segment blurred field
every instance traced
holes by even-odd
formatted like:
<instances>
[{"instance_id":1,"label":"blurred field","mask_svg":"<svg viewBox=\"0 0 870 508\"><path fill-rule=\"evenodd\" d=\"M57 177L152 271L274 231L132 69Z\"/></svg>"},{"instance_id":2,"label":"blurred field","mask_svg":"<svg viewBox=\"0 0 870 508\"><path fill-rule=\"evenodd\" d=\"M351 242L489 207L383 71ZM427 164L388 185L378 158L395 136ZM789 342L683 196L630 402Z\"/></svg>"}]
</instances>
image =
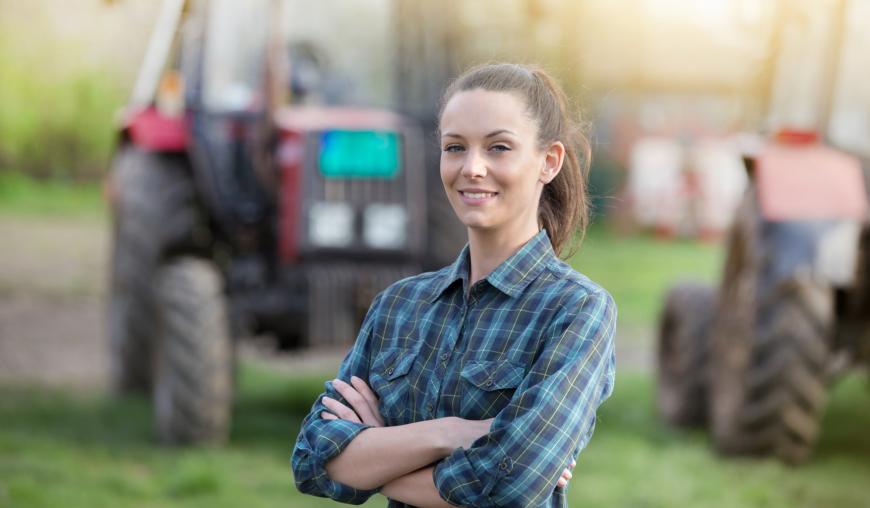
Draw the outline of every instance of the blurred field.
<instances>
[{"instance_id":1,"label":"blurred field","mask_svg":"<svg viewBox=\"0 0 870 508\"><path fill-rule=\"evenodd\" d=\"M178 450L153 446L147 400L135 398L112 401L99 397L3 386L0 394L0 507L132 507L171 506L184 507L333 506L329 501L301 495L294 490L288 461L300 420L321 387L322 376L281 376L250 364L242 369L230 445L222 449ZM865 436L870 420L867 385L854 377L838 386L827 414L818 457L807 466L795 470L771 461L723 461L712 455L702 432L682 433L665 429L654 416L651 408L652 386L647 376L620 375L614 397L603 406L595 438L581 456L569 489L571 505L593 507L820 507L857 508L867 506L870 447ZM376 496L366 506L385 506L385 500Z\"/></svg>"},{"instance_id":2,"label":"blurred field","mask_svg":"<svg viewBox=\"0 0 870 508\"><path fill-rule=\"evenodd\" d=\"M150 408L146 398L108 399L101 388L83 387L56 375L49 383L37 383L41 370L63 372L64 363L86 361L85 369L102 370L100 359L75 356L79 347L102 348L98 332L86 344L59 337L49 346L56 350L53 356L34 355L30 374L0 382L0 507L58 507L335 506L332 502L298 494L294 489L288 461L300 421L332 370L295 372L280 358L267 361L248 358L241 364L231 441L225 448L181 450L153 445ZM620 369L614 396L601 409L595 437L582 455L569 488L571 506L610 507L865 507L870 493L865 479L870 475L870 445L865 436L870 424L870 390L863 375L853 375L836 386L825 419L818 455L809 465L794 469L769 460L722 460L711 452L705 432L678 432L665 428L653 414L654 384L649 369ZM95 275L104 269L107 229L98 186L37 185L29 180L1 178L0 191L0 234L32 230L51 232L17 236L13 247L21 261L36 256L43 267L57 258L82 271L75 279L88 283L38 285L31 276L7 276L6 271L24 269L9 262L10 249L0 261L4 284L0 291L0 312L24 295L34 294L41 326L58 319L57 305L74 303L99 316L102 280ZM619 341L623 351L637 351L648 359L652 350L653 328L663 289L675 279L690 275L715 281L721 257L718 247L685 242L659 242L646 237L622 237L595 227L572 264L611 291L620 307ZM0 322L0 345L28 348L8 326ZM374 498L367 506L385 506L384 498ZM76 250L72 236L90 247ZM54 329L75 330L63 321Z\"/></svg>"},{"instance_id":3,"label":"blurred field","mask_svg":"<svg viewBox=\"0 0 870 508\"><path fill-rule=\"evenodd\" d=\"M33 218L38 217L54 218L105 219L106 206L101 197L100 187L93 183L81 183L75 184L61 179L38 181L16 172L0 172L0 215L7 217Z\"/></svg>"},{"instance_id":4,"label":"blurred field","mask_svg":"<svg viewBox=\"0 0 870 508\"><path fill-rule=\"evenodd\" d=\"M618 305L620 326L647 328L657 319L662 295L674 281L690 279L714 283L718 280L723 250L719 245L708 245L686 240L658 241L647 236L624 236L603 227L592 227L579 251L571 260L572 266L610 291Z\"/></svg>"}]
</instances>

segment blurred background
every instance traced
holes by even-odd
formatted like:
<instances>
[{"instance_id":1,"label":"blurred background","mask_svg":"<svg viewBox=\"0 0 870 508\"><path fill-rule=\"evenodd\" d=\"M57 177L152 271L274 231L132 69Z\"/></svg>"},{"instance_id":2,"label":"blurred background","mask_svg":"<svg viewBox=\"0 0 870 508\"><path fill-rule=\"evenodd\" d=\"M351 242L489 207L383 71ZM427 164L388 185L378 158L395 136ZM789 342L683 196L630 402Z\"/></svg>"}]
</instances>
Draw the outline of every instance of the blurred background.
<instances>
[{"instance_id":1,"label":"blurred background","mask_svg":"<svg viewBox=\"0 0 870 508\"><path fill-rule=\"evenodd\" d=\"M590 183L594 220L571 264L610 291L619 306L617 391L600 409L595 437L581 455L568 491L574 506L864 507L870 498L870 402L866 366L870 359L870 251L865 183L870 153L870 0L248 0L0 0L0 317L0 507L75 506L329 506L335 503L296 493L288 463L299 424L355 336L371 298L393 280L451 263L466 237L442 195L434 130L440 93L451 78L475 62L506 61L542 64L564 83L594 147Z\"/></svg>"}]
</instances>

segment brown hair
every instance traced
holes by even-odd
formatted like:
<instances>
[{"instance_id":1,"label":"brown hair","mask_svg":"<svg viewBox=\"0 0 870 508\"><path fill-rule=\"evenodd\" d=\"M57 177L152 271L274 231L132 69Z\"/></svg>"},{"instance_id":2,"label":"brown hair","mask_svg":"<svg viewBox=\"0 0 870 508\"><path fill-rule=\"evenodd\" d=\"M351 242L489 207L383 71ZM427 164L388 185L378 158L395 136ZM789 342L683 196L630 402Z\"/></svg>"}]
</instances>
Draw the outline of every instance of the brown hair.
<instances>
[{"instance_id":1,"label":"brown hair","mask_svg":"<svg viewBox=\"0 0 870 508\"><path fill-rule=\"evenodd\" d=\"M449 99L458 92L480 89L488 91L513 93L524 100L531 118L537 123L538 141L542 150L557 140L562 142L567 150L561 170L553 180L544 186L539 204L538 220L546 231L556 254L562 254L563 249L577 232L582 240L588 221L588 205L586 193L586 180L591 160L590 145L579 124L573 118L566 95L558 83L549 74L539 67L518 64L496 63L476 66L464 72L449 85L442 98L439 119ZM565 258L574 253L576 243L567 250Z\"/></svg>"}]
</instances>

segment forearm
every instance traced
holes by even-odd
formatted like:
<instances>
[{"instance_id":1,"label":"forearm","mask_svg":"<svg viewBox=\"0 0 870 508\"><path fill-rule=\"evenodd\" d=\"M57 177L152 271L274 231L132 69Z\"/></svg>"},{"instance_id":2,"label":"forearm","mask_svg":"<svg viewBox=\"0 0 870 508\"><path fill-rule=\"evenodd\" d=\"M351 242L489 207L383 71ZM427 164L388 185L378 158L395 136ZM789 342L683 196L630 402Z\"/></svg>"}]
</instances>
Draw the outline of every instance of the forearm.
<instances>
[{"instance_id":1,"label":"forearm","mask_svg":"<svg viewBox=\"0 0 870 508\"><path fill-rule=\"evenodd\" d=\"M391 499L422 508L454 508L441 497L434 483L433 475L434 467L430 466L415 471L389 482L382 487L381 494Z\"/></svg>"},{"instance_id":2,"label":"forearm","mask_svg":"<svg viewBox=\"0 0 870 508\"><path fill-rule=\"evenodd\" d=\"M331 479L359 489L373 489L446 457L454 448L449 439L449 417L390 427L377 427L366 429L353 439L342 452L327 463L326 470Z\"/></svg>"}]
</instances>

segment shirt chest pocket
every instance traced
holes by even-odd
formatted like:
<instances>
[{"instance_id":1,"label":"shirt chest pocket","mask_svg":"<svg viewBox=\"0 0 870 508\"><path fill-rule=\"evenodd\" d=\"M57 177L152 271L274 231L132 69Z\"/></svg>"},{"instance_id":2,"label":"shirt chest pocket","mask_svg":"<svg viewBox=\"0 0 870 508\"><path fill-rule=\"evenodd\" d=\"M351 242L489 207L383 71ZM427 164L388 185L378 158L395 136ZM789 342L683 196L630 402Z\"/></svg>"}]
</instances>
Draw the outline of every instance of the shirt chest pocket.
<instances>
[{"instance_id":1,"label":"shirt chest pocket","mask_svg":"<svg viewBox=\"0 0 870 508\"><path fill-rule=\"evenodd\" d=\"M524 370L521 366L509 362L487 361L475 361L467 361L461 369L462 389L460 408L462 417L468 419L485 419L493 417L508 404L516 389L523 380Z\"/></svg>"},{"instance_id":2,"label":"shirt chest pocket","mask_svg":"<svg viewBox=\"0 0 870 508\"><path fill-rule=\"evenodd\" d=\"M403 348L391 348L383 350L376 355L371 366L369 375L371 387L379 398L379 410L388 425L398 424L406 415L410 414L411 404L411 384L408 375L416 359L418 352L414 350Z\"/></svg>"}]
</instances>

